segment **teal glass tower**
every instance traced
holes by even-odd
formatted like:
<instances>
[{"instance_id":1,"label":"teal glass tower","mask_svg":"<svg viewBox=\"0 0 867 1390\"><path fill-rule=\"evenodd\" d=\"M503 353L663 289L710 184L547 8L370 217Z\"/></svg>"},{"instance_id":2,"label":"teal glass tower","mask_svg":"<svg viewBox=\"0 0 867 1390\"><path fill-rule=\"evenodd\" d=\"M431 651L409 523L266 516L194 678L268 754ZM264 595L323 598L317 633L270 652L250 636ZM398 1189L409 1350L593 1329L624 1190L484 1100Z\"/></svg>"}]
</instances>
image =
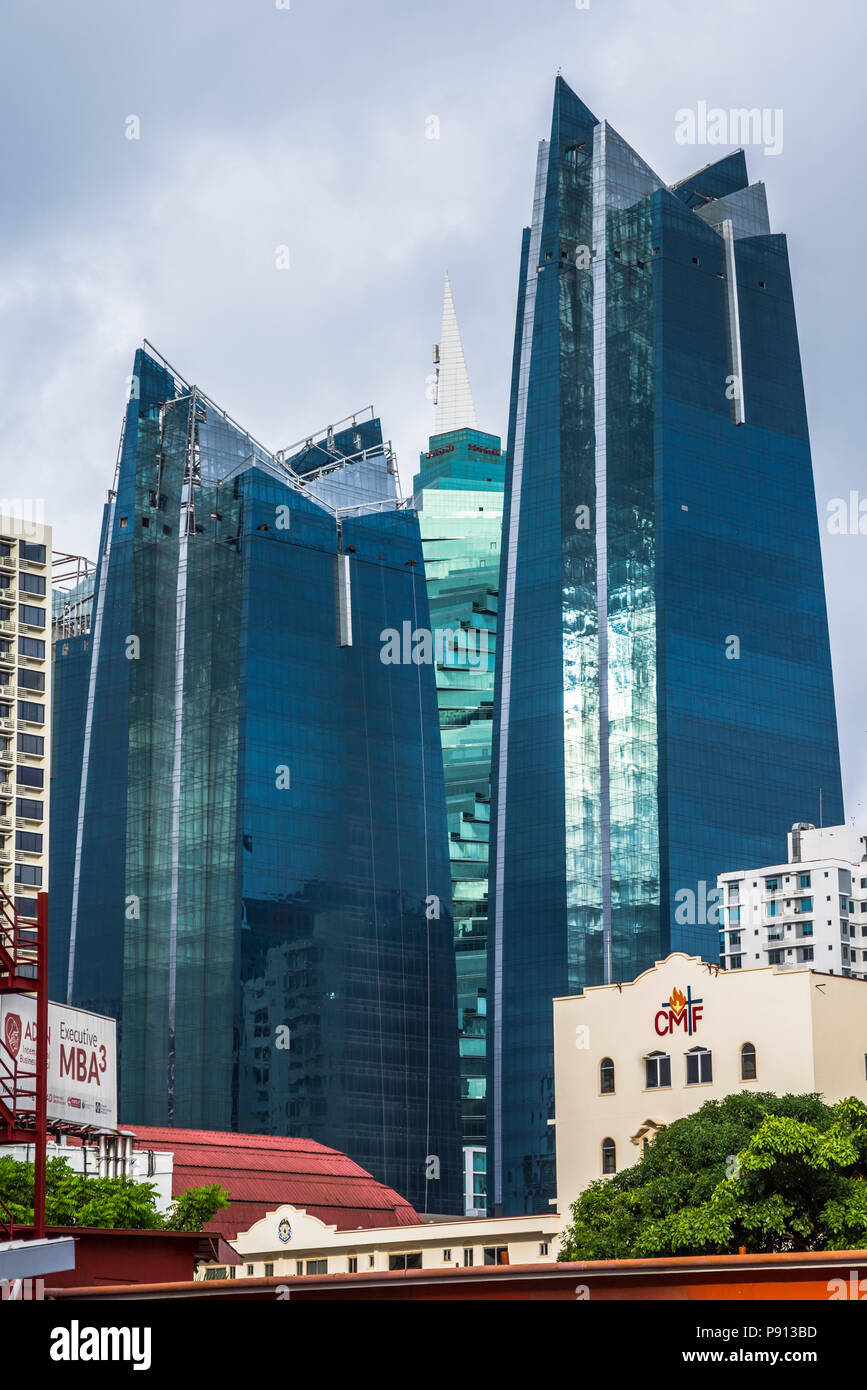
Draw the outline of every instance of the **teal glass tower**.
<instances>
[{"instance_id":1,"label":"teal glass tower","mask_svg":"<svg viewBox=\"0 0 867 1390\"><path fill-rule=\"evenodd\" d=\"M51 876L53 995L119 1018L121 1110L131 1122L309 1137L345 1152L424 1211L457 1213L461 1190L455 980L446 813L433 667L382 662L382 632L430 624L418 520L399 498L395 458L368 410L276 454L269 451L149 348L137 353L115 481L104 516L90 630L55 645L55 843L65 847Z\"/></svg>"},{"instance_id":2,"label":"teal glass tower","mask_svg":"<svg viewBox=\"0 0 867 1390\"><path fill-rule=\"evenodd\" d=\"M414 504L419 517L432 625L437 631L454 634L454 641L442 644L443 659L436 664L436 675L447 804L457 977L465 1211L479 1215L486 1210L486 1076L488 867L493 696L504 469L500 437L479 431L450 286L446 278L441 339L436 351L436 426L414 481Z\"/></svg>"},{"instance_id":3,"label":"teal glass tower","mask_svg":"<svg viewBox=\"0 0 867 1390\"><path fill-rule=\"evenodd\" d=\"M718 925L701 894L726 867L772 861L778 837L797 821L842 820L843 811L832 672L809 438L786 239L770 229L764 185L749 182L743 151L732 153L669 188L605 121L600 121L559 78L550 137L539 148L532 225L523 236L509 426L495 710L489 1012L489 1129L493 1171L489 1201L507 1213L544 1210L554 1195L552 997L605 981L629 980L674 949L718 959ZM685 889L697 909L681 911Z\"/></svg>"}]
</instances>

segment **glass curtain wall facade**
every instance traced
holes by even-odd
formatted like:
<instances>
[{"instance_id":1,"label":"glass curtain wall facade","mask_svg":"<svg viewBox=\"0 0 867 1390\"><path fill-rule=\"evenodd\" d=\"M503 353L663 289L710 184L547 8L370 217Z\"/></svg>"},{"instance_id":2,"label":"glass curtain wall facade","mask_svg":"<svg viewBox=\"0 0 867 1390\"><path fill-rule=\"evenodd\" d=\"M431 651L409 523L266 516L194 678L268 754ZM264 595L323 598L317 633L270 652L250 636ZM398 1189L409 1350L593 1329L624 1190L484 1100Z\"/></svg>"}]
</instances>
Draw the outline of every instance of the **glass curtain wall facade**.
<instances>
[{"instance_id":1,"label":"glass curtain wall facade","mask_svg":"<svg viewBox=\"0 0 867 1390\"><path fill-rule=\"evenodd\" d=\"M550 139L540 144L532 225L523 237L507 455L494 744L488 1108L493 1174L488 1201L508 1213L543 1210L555 1193L551 997L604 981L629 980L675 949L717 959L719 926L703 895L728 864L767 861L781 832L799 820L842 817L842 793L820 546L799 349L785 237L771 232L762 184L749 185L744 154L738 151L670 188L558 78Z\"/></svg>"},{"instance_id":2,"label":"glass curtain wall facade","mask_svg":"<svg viewBox=\"0 0 867 1390\"><path fill-rule=\"evenodd\" d=\"M484 1150L486 1141L485 1108L486 1076L488 865L493 694L504 469L500 438L477 430L461 429L432 436L414 481L414 503L419 517L433 630L467 635L445 648L436 669L448 817L457 976L461 1080L462 1141L465 1147ZM466 1208L472 1213L486 1210L478 1201L478 1182L466 1182Z\"/></svg>"},{"instance_id":3,"label":"glass curtain wall facade","mask_svg":"<svg viewBox=\"0 0 867 1390\"><path fill-rule=\"evenodd\" d=\"M383 630L429 623L418 519L398 501L394 460L370 411L274 456L149 350L137 353L114 490L105 512L90 632L56 647L56 842L70 847L52 880L52 960L54 996L119 1018L122 1110L138 1122L310 1137L345 1152L424 1211L459 1211L460 1183L455 977L445 804L434 676L429 667L381 661Z\"/></svg>"}]
</instances>

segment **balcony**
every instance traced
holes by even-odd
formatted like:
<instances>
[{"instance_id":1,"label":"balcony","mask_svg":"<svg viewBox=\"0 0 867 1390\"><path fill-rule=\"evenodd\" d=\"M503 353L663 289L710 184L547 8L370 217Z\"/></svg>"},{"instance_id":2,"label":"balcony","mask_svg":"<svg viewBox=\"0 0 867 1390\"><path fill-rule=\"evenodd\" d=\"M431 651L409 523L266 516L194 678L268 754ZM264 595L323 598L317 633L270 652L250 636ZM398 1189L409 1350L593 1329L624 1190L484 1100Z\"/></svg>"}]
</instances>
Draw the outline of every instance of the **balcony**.
<instances>
[{"instance_id":1,"label":"balcony","mask_svg":"<svg viewBox=\"0 0 867 1390\"><path fill-rule=\"evenodd\" d=\"M0 633L14 634L17 629L15 622L7 619L0 620Z\"/></svg>"},{"instance_id":2,"label":"balcony","mask_svg":"<svg viewBox=\"0 0 867 1390\"><path fill-rule=\"evenodd\" d=\"M17 571L17 559L13 556L0 556L0 570L8 572L10 571L15 572Z\"/></svg>"}]
</instances>

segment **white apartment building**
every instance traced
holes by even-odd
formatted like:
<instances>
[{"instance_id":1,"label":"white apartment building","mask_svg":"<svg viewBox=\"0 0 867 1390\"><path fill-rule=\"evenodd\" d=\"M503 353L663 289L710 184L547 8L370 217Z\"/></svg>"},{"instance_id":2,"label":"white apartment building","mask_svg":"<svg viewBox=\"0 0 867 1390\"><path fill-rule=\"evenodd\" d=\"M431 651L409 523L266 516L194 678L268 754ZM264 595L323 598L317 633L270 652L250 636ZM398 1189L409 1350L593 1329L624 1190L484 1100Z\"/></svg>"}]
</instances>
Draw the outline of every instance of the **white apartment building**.
<instances>
[{"instance_id":1,"label":"white apartment building","mask_svg":"<svg viewBox=\"0 0 867 1390\"><path fill-rule=\"evenodd\" d=\"M677 952L630 982L586 988L580 995L554 999L555 1118L558 1206L562 1221L569 1221L570 1205L590 1182L634 1165L662 1127L699 1109L705 1102L750 1089L779 1095L820 1092L829 1104L853 1095L867 1104L867 983L821 974L806 965L786 970L766 965L729 971Z\"/></svg>"},{"instance_id":2,"label":"white apartment building","mask_svg":"<svg viewBox=\"0 0 867 1390\"><path fill-rule=\"evenodd\" d=\"M47 888L50 764L51 591L52 573L51 527L11 515L0 515L0 886L24 919L36 918L36 893Z\"/></svg>"},{"instance_id":3,"label":"white apartment building","mask_svg":"<svg viewBox=\"0 0 867 1390\"><path fill-rule=\"evenodd\" d=\"M717 880L720 896L720 964L729 970L767 964L790 970L808 964L820 972L867 979L867 829L841 826L820 829L808 824L797 824L788 835L788 861L761 868L722 873Z\"/></svg>"}]
</instances>

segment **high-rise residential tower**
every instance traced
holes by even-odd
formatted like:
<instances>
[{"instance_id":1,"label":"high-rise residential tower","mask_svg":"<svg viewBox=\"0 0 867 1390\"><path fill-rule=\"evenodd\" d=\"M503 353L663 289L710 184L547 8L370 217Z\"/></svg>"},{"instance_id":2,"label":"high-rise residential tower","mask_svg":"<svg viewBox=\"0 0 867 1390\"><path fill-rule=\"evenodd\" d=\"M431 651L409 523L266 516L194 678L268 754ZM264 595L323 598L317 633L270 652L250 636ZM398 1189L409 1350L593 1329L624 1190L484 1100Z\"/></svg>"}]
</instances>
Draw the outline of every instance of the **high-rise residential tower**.
<instances>
[{"instance_id":1,"label":"high-rise residential tower","mask_svg":"<svg viewBox=\"0 0 867 1390\"><path fill-rule=\"evenodd\" d=\"M796 819L841 822L843 808L825 599L807 420L785 236L771 233L763 183L749 184L743 151L729 154L670 187L558 78L550 139L540 144L532 224L523 238L507 454L493 780L488 1109L494 1172L488 1199L508 1212L542 1209L555 1193L551 998L605 981L628 980L674 950L718 959L717 922L676 912L680 889L701 896L732 863L772 863L779 837Z\"/></svg>"},{"instance_id":2,"label":"high-rise residential tower","mask_svg":"<svg viewBox=\"0 0 867 1390\"><path fill-rule=\"evenodd\" d=\"M434 676L430 665L383 660L385 632L429 625L418 521L400 502L394 459L370 410L274 455L149 348L137 353L115 481L105 510L90 630L56 643L55 842L69 847L52 878L52 960L55 995L119 1018L121 1110L131 1122L312 1137L350 1155L425 1211L461 1209L455 977L445 804Z\"/></svg>"},{"instance_id":3,"label":"high-rise residential tower","mask_svg":"<svg viewBox=\"0 0 867 1390\"><path fill-rule=\"evenodd\" d=\"M414 480L414 503L419 515L432 624L437 631L453 634L453 641L443 644L436 671L449 829L458 995L465 1211L472 1215L486 1211L485 1045L487 996L488 848L495 647L504 471L500 438L478 430L450 283L446 278L441 338L436 350L436 430L420 460L420 471Z\"/></svg>"},{"instance_id":4,"label":"high-rise residential tower","mask_svg":"<svg viewBox=\"0 0 867 1390\"><path fill-rule=\"evenodd\" d=\"M13 900L18 916L28 922L37 916L37 894L48 888L49 767L51 719L50 686L51 657L50 646L52 552L50 527L32 517L32 501L26 509L20 502L14 514L0 514L0 883L7 900Z\"/></svg>"}]
</instances>

